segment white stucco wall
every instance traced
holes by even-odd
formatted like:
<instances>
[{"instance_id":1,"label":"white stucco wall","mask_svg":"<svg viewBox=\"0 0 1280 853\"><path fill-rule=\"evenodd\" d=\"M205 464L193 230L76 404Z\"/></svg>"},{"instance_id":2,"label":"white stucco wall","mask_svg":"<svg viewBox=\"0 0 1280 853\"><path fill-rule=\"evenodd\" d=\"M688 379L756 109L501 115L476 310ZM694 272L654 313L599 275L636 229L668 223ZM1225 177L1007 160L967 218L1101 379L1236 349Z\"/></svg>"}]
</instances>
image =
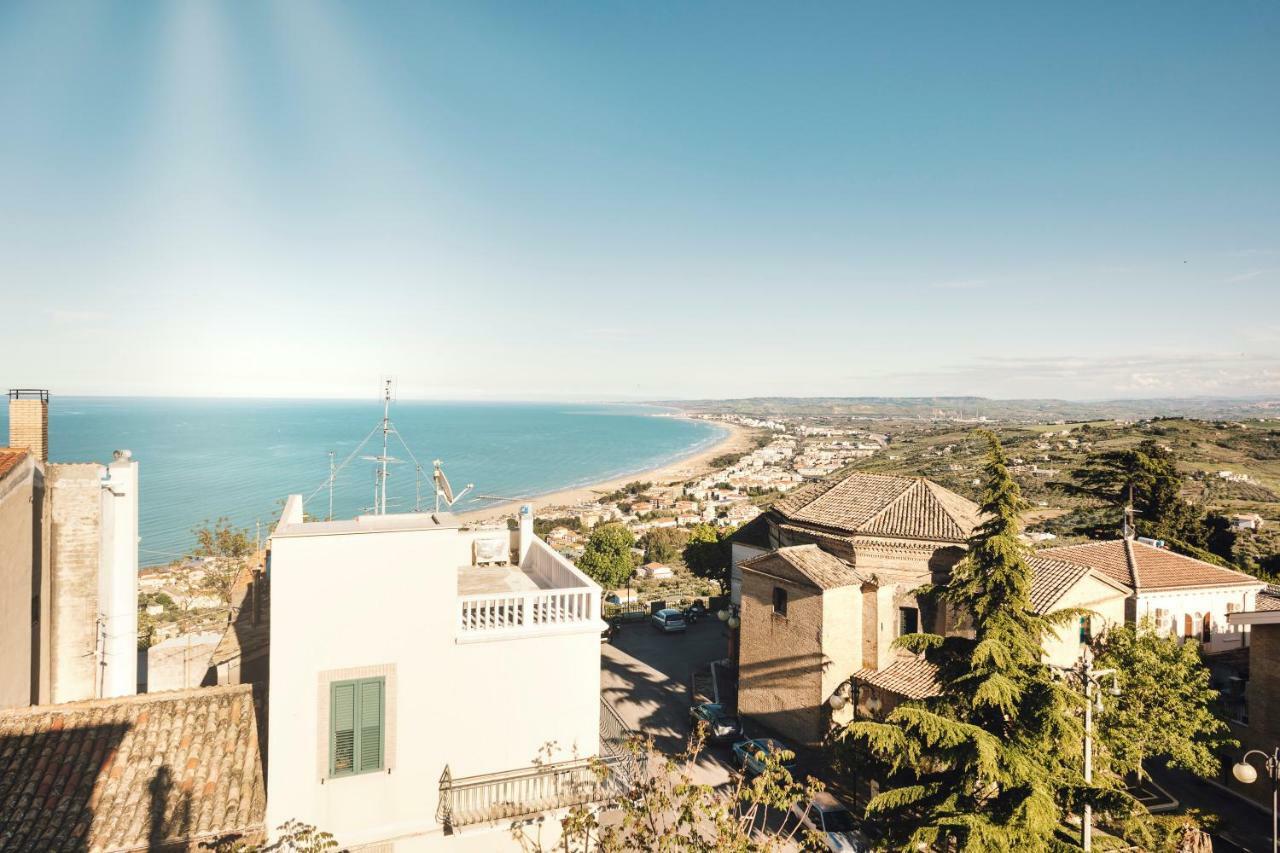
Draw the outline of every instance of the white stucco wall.
<instances>
[{"instance_id":1,"label":"white stucco wall","mask_svg":"<svg viewBox=\"0 0 1280 853\"><path fill-rule=\"evenodd\" d=\"M306 821L334 834L345 846L399 838L394 849L470 849L464 839L486 838L483 849L497 849L514 843L507 832L464 831L461 836L445 837L436 816L439 782L447 764L454 777L511 770L532 765L547 744L557 745L550 761L597 754L599 733L599 624L589 623L576 633L457 644L456 569L471 563L471 535L449 528L361 534L273 538L272 564L268 824L272 829L290 818ZM386 692L386 771L326 780L328 676L359 675L366 668L391 669Z\"/></svg>"},{"instance_id":2,"label":"white stucco wall","mask_svg":"<svg viewBox=\"0 0 1280 853\"><path fill-rule=\"evenodd\" d=\"M1186 617L1191 616L1193 637L1201 638L1205 614L1209 614L1211 625L1210 639L1203 644L1207 653L1215 653L1248 646L1249 630L1247 625L1233 626L1227 621L1228 605L1233 605L1235 612L1253 611L1257 593L1265 587L1260 582L1257 586L1212 588L1183 591L1143 591L1136 597L1135 616L1137 622L1149 617L1161 633L1171 633L1181 637L1186 635ZM1157 620L1157 610L1165 611L1163 619Z\"/></svg>"},{"instance_id":3,"label":"white stucco wall","mask_svg":"<svg viewBox=\"0 0 1280 853\"><path fill-rule=\"evenodd\" d=\"M1092 575L1086 575L1073 586L1053 605L1050 612L1072 608L1082 608L1097 614L1091 618L1090 629L1094 636L1100 636L1112 626L1123 624L1125 618L1126 594L1112 585ZM1080 625L1076 620L1056 631L1056 637L1045 638L1043 660L1048 664L1066 667L1072 666L1080 659L1084 645L1080 641Z\"/></svg>"}]
</instances>

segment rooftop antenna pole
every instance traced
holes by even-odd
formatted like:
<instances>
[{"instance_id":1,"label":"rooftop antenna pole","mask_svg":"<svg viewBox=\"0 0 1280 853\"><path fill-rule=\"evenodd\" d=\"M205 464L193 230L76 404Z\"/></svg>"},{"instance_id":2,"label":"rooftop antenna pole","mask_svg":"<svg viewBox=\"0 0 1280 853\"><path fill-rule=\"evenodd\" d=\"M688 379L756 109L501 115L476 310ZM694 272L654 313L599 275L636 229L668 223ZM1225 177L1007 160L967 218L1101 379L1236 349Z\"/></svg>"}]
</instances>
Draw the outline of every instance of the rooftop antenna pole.
<instances>
[{"instance_id":1,"label":"rooftop antenna pole","mask_svg":"<svg viewBox=\"0 0 1280 853\"><path fill-rule=\"evenodd\" d=\"M387 468L388 452L388 439L390 430L389 417L389 404L391 396L391 381L388 377L385 381L384 400L384 416L382 422L383 448L380 460L379 481L378 514L386 514L386 497L388 472Z\"/></svg>"},{"instance_id":2,"label":"rooftop antenna pole","mask_svg":"<svg viewBox=\"0 0 1280 853\"><path fill-rule=\"evenodd\" d=\"M1133 485L1131 481L1127 488L1127 502L1124 511L1123 534L1123 539L1129 539L1132 531L1131 522L1133 511Z\"/></svg>"},{"instance_id":3,"label":"rooftop antenna pole","mask_svg":"<svg viewBox=\"0 0 1280 853\"><path fill-rule=\"evenodd\" d=\"M420 505L421 501L420 485L422 469L421 465L417 464L415 467L415 506L414 510L416 514L421 511Z\"/></svg>"},{"instance_id":4,"label":"rooftop antenna pole","mask_svg":"<svg viewBox=\"0 0 1280 853\"><path fill-rule=\"evenodd\" d=\"M329 471L330 473L328 487L329 506L327 520L333 520L333 500L334 480L336 475L335 466L335 451L328 451L329 461Z\"/></svg>"}]
</instances>

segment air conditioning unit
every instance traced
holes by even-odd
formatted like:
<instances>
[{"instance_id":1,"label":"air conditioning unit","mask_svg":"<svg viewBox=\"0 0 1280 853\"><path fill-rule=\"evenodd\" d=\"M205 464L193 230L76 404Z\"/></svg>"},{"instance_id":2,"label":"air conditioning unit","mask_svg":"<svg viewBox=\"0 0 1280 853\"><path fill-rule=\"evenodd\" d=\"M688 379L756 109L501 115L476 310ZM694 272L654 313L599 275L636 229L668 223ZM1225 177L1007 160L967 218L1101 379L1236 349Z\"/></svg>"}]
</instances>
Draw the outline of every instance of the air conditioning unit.
<instances>
[{"instance_id":1,"label":"air conditioning unit","mask_svg":"<svg viewBox=\"0 0 1280 853\"><path fill-rule=\"evenodd\" d=\"M493 537L491 538L477 538L474 542L474 556L476 565L499 564L504 564L510 561L510 543L507 537Z\"/></svg>"}]
</instances>

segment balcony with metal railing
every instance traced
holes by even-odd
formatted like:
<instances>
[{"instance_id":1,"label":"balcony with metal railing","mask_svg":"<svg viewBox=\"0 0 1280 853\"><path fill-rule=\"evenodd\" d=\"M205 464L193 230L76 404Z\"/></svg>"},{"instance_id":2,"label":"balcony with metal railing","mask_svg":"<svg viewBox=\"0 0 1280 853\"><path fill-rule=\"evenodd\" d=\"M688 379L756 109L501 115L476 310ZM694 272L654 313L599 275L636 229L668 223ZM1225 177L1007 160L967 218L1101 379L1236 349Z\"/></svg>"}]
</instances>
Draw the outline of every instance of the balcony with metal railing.
<instances>
[{"instance_id":1,"label":"balcony with metal railing","mask_svg":"<svg viewBox=\"0 0 1280 853\"><path fill-rule=\"evenodd\" d=\"M594 630L600 623L600 587L539 538L533 538L517 566L497 563L459 567L458 572L458 593L456 607L458 642L477 642L536 634Z\"/></svg>"},{"instance_id":2,"label":"balcony with metal railing","mask_svg":"<svg viewBox=\"0 0 1280 853\"><path fill-rule=\"evenodd\" d=\"M633 733L605 701L601 698L600 754L596 757L536 765L508 771L455 778L447 765L441 778L437 817L448 833L463 827L517 819L578 806L602 804L625 794L641 777L643 767L626 743Z\"/></svg>"}]
</instances>

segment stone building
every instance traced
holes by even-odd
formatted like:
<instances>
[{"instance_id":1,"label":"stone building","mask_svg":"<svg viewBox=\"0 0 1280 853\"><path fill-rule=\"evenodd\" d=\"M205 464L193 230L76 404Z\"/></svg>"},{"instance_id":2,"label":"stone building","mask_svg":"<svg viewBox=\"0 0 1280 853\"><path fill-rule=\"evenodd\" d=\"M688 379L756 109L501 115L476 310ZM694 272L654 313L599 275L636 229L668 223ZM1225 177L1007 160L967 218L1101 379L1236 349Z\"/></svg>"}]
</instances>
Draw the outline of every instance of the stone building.
<instances>
[{"instance_id":1,"label":"stone building","mask_svg":"<svg viewBox=\"0 0 1280 853\"><path fill-rule=\"evenodd\" d=\"M128 451L118 451L110 464L48 462L48 392L14 390L9 392L10 447L0 449L0 708L133 694L137 688L136 624L137 616L138 467Z\"/></svg>"},{"instance_id":2,"label":"stone building","mask_svg":"<svg viewBox=\"0 0 1280 853\"><path fill-rule=\"evenodd\" d=\"M965 552L965 544L979 517L977 505L926 479L857 473L805 486L780 501L733 544L735 557L756 553L734 564L741 622L738 649L740 711L801 742L811 743L824 738L830 723L824 702L857 670L883 670L902 655L892 644L900 634L920 630L947 632L948 616L922 607L914 592L925 584L943 581Z\"/></svg>"},{"instance_id":3,"label":"stone building","mask_svg":"<svg viewBox=\"0 0 1280 853\"><path fill-rule=\"evenodd\" d=\"M1233 791L1266 807L1270 807L1271 788L1256 757L1254 761L1259 780L1251 784L1242 784L1230 773L1230 765L1248 750L1258 749L1270 756L1280 744L1280 590L1265 591L1257 596L1255 609L1246 612L1234 613L1228 617L1229 623L1240 629L1248 628L1252 637L1248 653L1248 674L1243 704L1233 709L1232 735L1240 741L1240 748L1225 758L1223 780Z\"/></svg>"},{"instance_id":4,"label":"stone building","mask_svg":"<svg viewBox=\"0 0 1280 853\"><path fill-rule=\"evenodd\" d=\"M816 743L855 714L886 711L904 699L923 698L934 691L934 669L926 662L894 645L901 635L918 631L960 635L968 630L961 615L940 610L915 594L925 584L942 583L966 552L968 538L979 521L978 506L926 479L860 473L808 486L785 499L733 539L736 595L741 620L738 635L739 711L798 743ZM1080 624L1061 629L1045 644L1045 659L1054 664L1071 665L1091 637L1124 620L1131 588L1097 567L1039 556L1032 559L1031 605L1041 612L1079 606L1096 614Z\"/></svg>"}]
</instances>

